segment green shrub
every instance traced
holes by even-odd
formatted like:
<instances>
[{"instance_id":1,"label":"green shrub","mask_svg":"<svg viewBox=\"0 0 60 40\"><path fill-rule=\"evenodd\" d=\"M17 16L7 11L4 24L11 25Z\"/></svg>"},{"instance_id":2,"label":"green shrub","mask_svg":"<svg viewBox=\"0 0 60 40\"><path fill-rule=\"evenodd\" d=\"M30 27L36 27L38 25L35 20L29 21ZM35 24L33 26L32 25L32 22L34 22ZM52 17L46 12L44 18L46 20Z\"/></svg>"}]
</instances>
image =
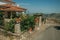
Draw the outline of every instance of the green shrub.
<instances>
[{"instance_id":1,"label":"green shrub","mask_svg":"<svg viewBox=\"0 0 60 40\"><path fill-rule=\"evenodd\" d=\"M0 20L0 25L3 25L3 20Z\"/></svg>"},{"instance_id":2,"label":"green shrub","mask_svg":"<svg viewBox=\"0 0 60 40\"><path fill-rule=\"evenodd\" d=\"M21 31L29 30L29 28L32 28L33 29L35 24L34 21L34 16L31 16L27 17L27 19L22 20L20 24L21 26Z\"/></svg>"},{"instance_id":3,"label":"green shrub","mask_svg":"<svg viewBox=\"0 0 60 40\"><path fill-rule=\"evenodd\" d=\"M0 25L3 25L3 14L4 13L0 12Z\"/></svg>"},{"instance_id":4,"label":"green shrub","mask_svg":"<svg viewBox=\"0 0 60 40\"><path fill-rule=\"evenodd\" d=\"M11 21L6 23L5 26L5 30L9 31L14 33L14 26L15 22L16 21L12 20Z\"/></svg>"}]
</instances>

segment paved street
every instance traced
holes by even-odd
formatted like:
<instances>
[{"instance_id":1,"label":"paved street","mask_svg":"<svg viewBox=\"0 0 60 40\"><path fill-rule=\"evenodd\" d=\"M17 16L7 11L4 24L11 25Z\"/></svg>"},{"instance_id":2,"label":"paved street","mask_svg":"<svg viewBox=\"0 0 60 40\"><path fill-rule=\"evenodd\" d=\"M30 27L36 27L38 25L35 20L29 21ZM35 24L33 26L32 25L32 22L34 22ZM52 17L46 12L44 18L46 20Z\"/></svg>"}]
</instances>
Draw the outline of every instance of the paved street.
<instances>
[{"instance_id":1,"label":"paved street","mask_svg":"<svg viewBox=\"0 0 60 40\"><path fill-rule=\"evenodd\" d=\"M35 36L37 37L35 37L31 40L60 40L60 30L57 30L53 27L48 28L46 31L45 31L41 33L37 33Z\"/></svg>"}]
</instances>

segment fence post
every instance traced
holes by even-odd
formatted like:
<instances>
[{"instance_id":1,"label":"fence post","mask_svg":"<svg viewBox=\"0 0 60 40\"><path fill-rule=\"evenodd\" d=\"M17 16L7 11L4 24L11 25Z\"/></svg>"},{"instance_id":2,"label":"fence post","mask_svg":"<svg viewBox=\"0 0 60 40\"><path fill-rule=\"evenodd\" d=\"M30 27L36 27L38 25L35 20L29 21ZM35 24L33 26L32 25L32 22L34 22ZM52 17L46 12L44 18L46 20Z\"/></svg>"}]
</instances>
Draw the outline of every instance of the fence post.
<instances>
[{"instance_id":1,"label":"fence post","mask_svg":"<svg viewBox=\"0 0 60 40\"><path fill-rule=\"evenodd\" d=\"M42 16L39 16L39 27L41 27L42 23Z\"/></svg>"},{"instance_id":2,"label":"fence post","mask_svg":"<svg viewBox=\"0 0 60 40\"><path fill-rule=\"evenodd\" d=\"M35 26L37 26L37 30L39 30L42 24L42 15L40 14L36 14L33 16L36 16L37 20L36 22L35 20Z\"/></svg>"}]
</instances>

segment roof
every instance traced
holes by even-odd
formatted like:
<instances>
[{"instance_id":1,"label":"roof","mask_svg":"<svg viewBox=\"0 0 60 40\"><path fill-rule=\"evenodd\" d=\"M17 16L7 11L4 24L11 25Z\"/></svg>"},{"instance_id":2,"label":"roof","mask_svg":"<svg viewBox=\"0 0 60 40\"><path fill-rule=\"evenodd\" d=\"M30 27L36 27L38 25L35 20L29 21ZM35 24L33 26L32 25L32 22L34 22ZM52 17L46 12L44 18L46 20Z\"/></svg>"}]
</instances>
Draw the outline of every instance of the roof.
<instances>
[{"instance_id":1,"label":"roof","mask_svg":"<svg viewBox=\"0 0 60 40\"><path fill-rule=\"evenodd\" d=\"M25 11L27 9L19 7L11 5L12 4L2 4L4 5L0 5L0 10L3 11Z\"/></svg>"},{"instance_id":2,"label":"roof","mask_svg":"<svg viewBox=\"0 0 60 40\"><path fill-rule=\"evenodd\" d=\"M11 0L0 0L2 2L14 3L16 3Z\"/></svg>"},{"instance_id":3,"label":"roof","mask_svg":"<svg viewBox=\"0 0 60 40\"><path fill-rule=\"evenodd\" d=\"M6 1L13 1L11 0L3 0Z\"/></svg>"}]
</instances>

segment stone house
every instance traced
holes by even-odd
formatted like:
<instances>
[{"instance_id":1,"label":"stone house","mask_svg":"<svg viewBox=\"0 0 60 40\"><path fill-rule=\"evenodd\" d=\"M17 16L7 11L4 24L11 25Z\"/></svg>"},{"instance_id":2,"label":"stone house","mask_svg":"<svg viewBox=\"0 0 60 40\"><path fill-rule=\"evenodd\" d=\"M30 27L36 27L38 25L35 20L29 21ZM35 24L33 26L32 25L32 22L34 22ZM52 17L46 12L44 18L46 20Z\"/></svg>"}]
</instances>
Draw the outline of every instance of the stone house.
<instances>
[{"instance_id":1,"label":"stone house","mask_svg":"<svg viewBox=\"0 0 60 40\"><path fill-rule=\"evenodd\" d=\"M19 5L16 5L16 3L11 0L0 0L0 2L1 4L0 4L0 12L2 12L4 15L3 15L3 18L4 18L4 24L5 22L9 22L12 19L16 17L14 15L18 15L21 14L21 13L24 14L26 12L26 9L19 6ZM0 26L0 40L20 40L20 35L16 33L12 33L13 32L7 31L2 28L2 26ZM19 32L20 29L20 25L16 27L16 25L15 25L15 32ZM5 33L7 33L5 34ZM6 34L8 34L6 35ZM14 17L13 17L14 16ZM6 32L5 31L6 31Z\"/></svg>"}]
</instances>

